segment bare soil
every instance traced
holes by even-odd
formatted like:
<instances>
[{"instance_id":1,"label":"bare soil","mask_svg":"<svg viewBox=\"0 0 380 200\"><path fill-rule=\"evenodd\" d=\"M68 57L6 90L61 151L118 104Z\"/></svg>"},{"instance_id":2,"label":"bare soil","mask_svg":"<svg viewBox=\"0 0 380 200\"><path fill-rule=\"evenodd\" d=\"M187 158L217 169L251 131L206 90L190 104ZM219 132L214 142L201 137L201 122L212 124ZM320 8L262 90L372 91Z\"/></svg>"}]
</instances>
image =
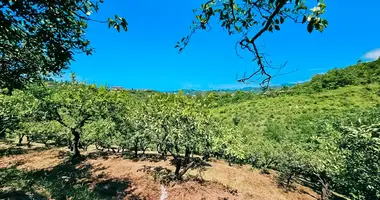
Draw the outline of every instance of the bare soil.
<instances>
[{"instance_id":1,"label":"bare soil","mask_svg":"<svg viewBox=\"0 0 380 200\"><path fill-rule=\"evenodd\" d=\"M115 199L112 193L107 194L107 190L110 189L110 185L100 185L106 183L111 183L119 182L128 185L121 194L116 194L125 199L139 199L158 200L162 194L162 185L167 193L167 200L202 200L206 199L215 200L226 199L247 200L251 199L260 200L314 200L318 198L318 195L308 188L299 186L293 191L287 191L279 187L275 179L275 171L268 175L261 174L259 170L253 169L249 166L230 166L223 161L217 160L210 161L203 171L196 169L189 172L189 176L182 182L171 182L164 186L149 173L144 170L145 168L175 170L169 160L161 160L157 159L152 156L148 158L141 158L137 160L128 159L121 155L105 153L87 153L86 159L75 167L79 170L85 166L89 166L90 171L87 176L78 178L81 183L87 183L90 190L102 186L106 195L103 199ZM38 149L26 150L22 151L22 154L14 155L8 155L0 157L0 169L4 169L12 167L26 172L40 170L45 170L45 174L53 170L68 159L67 149L60 148L45 150L37 148ZM43 188L39 188L43 193L50 198L53 195ZM67 195L67 199L76 199ZM0 189L5 189L0 185Z\"/></svg>"}]
</instances>

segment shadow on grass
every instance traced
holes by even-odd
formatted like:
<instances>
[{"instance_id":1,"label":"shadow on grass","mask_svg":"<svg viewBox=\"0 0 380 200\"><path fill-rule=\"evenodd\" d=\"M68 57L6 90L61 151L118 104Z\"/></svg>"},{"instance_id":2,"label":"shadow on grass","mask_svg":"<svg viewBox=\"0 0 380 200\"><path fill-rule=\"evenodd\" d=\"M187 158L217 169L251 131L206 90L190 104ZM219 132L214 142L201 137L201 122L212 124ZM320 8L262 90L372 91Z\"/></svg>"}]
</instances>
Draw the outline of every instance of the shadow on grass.
<instances>
[{"instance_id":1,"label":"shadow on grass","mask_svg":"<svg viewBox=\"0 0 380 200\"><path fill-rule=\"evenodd\" d=\"M0 157L7 156L15 155L19 155L34 152L38 152L43 151L49 149L45 147L37 147L32 149L28 149L19 147L10 147L8 148L0 149Z\"/></svg>"},{"instance_id":2,"label":"shadow on grass","mask_svg":"<svg viewBox=\"0 0 380 200\"><path fill-rule=\"evenodd\" d=\"M107 177L92 177L92 172L93 166L84 162L84 158L79 159L68 159L64 162L52 168L33 171L23 171L18 169L14 166L0 169L0 199L54 199L58 200L75 199L87 200L108 199L123 199L127 197L130 199L145 199L137 195L132 195L133 190L131 190L131 181L124 179L121 180L107 179Z\"/></svg>"}]
</instances>

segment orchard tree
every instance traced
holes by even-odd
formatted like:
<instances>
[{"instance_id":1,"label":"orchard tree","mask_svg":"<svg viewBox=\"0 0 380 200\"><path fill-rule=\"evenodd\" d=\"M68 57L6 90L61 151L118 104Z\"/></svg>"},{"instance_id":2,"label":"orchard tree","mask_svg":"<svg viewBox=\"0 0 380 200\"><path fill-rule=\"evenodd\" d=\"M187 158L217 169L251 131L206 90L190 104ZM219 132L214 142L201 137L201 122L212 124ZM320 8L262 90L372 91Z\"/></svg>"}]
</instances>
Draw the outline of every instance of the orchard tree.
<instances>
[{"instance_id":1,"label":"orchard tree","mask_svg":"<svg viewBox=\"0 0 380 200\"><path fill-rule=\"evenodd\" d=\"M153 121L151 122L153 127L153 140L156 145L156 149L158 153L160 153L162 158L166 159L168 151L168 141L171 130L173 126L171 118L172 111L171 110L170 103L175 95L160 94L156 94L148 97L147 103L150 107L152 109L152 113Z\"/></svg>"},{"instance_id":2,"label":"orchard tree","mask_svg":"<svg viewBox=\"0 0 380 200\"><path fill-rule=\"evenodd\" d=\"M91 18L91 15L99 11L99 5L104 0L64 0L60 1L42 0L0 0L0 88L7 88L8 95L15 89L22 89L26 84L40 80L41 75L57 74L66 69L76 53L82 53L91 54L93 50L90 45L90 42L86 36L87 23L91 21L102 23L108 23L109 27L113 27L119 31L122 29L127 30L127 23L125 19L116 15L114 19L109 18L108 20L101 21Z\"/></svg>"},{"instance_id":3,"label":"orchard tree","mask_svg":"<svg viewBox=\"0 0 380 200\"><path fill-rule=\"evenodd\" d=\"M134 108L131 114L130 113L131 130L130 139L132 147L134 151L134 156L137 157L138 155L138 151L141 150L144 154L145 152L152 143L153 136L154 132L154 126L157 122L153 119L152 114L153 114L151 108L146 102L141 102L143 103L137 104Z\"/></svg>"},{"instance_id":4,"label":"orchard tree","mask_svg":"<svg viewBox=\"0 0 380 200\"><path fill-rule=\"evenodd\" d=\"M210 126L212 119L207 114L202 106L191 97L185 95L180 91L177 95L169 95L166 110L168 113L165 124L169 125L167 131L169 131L166 141L167 150L169 151L174 158L175 172L176 179L181 179L182 177L195 163L194 161L190 162L190 157L192 153L201 153L206 151L206 148L211 148L209 143L212 132L212 126ZM183 152L185 156L181 156Z\"/></svg>"},{"instance_id":5,"label":"orchard tree","mask_svg":"<svg viewBox=\"0 0 380 200\"><path fill-rule=\"evenodd\" d=\"M68 129L74 138L73 145L73 156L80 156L79 147L80 138L84 127L87 123L103 117L106 108L105 97L107 92L107 88L98 88L93 85L87 85L73 81L72 83L63 83L57 86L52 93L43 100L45 103L45 107L47 119L51 120L55 120Z\"/></svg>"},{"instance_id":6,"label":"orchard tree","mask_svg":"<svg viewBox=\"0 0 380 200\"><path fill-rule=\"evenodd\" d=\"M28 141L28 146L32 142L40 142L44 144L47 146L49 145L48 141L53 141L57 147L63 144L67 144L68 141L70 137L69 133L67 128L63 127L56 121L42 121L40 122L27 122L21 123L20 127L17 131L23 136L26 136ZM19 138L22 139L22 137Z\"/></svg>"},{"instance_id":7,"label":"orchard tree","mask_svg":"<svg viewBox=\"0 0 380 200\"><path fill-rule=\"evenodd\" d=\"M0 138L5 138L6 134L6 131L13 126L18 122L17 118L16 118L14 110L12 109L14 105L10 96L2 95L0 95Z\"/></svg>"},{"instance_id":8,"label":"orchard tree","mask_svg":"<svg viewBox=\"0 0 380 200\"><path fill-rule=\"evenodd\" d=\"M328 26L328 22L320 17L325 13L326 6L322 0L317 0L317 4L312 8L308 8L305 0L208 0L198 9L193 10L197 18L192 25L190 34L182 39L176 46L181 53L189 42L193 34L198 30L209 30L211 27L211 22L213 18L217 19L223 29L227 31L229 35L239 35L242 37L236 43L235 49L239 48L246 50L252 54L252 58L257 64L252 73L245 74L237 81L242 82L256 81L260 80L261 84L265 86L269 84L272 76L268 70L274 68L266 58L265 53L260 50L258 46L258 40L264 33L271 32L280 31L282 25L288 21L298 23L307 24L307 31L311 33L314 29L321 32ZM281 67L276 69L280 71Z\"/></svg>"},{"instance_id":9,"label":"orchard tree","mask_svg":"<svg viewBox=\"0 0 380 200\"><path fill-rule=\"evenodd\" d=\"M98 119L84 125L82 131L81 144L84 149L87 149L88 145L94 144L98 150L100 147L103 151L104 148L109 149L115 150L111 147L116 144L119 139L120 141L120 137L118 133L115 129L115 123L110 120L110 118L107 118L103 119Z\"/></svg>"},{"instance_id":10,"label":"orchard tree","mask_svg":"<svg viewBox=\"0 0 380 200\"><path fill-rule=\"evenodd\" d=\"M30 121L35 112L37 108L37 102L35 98L31 95L20 91L16 91L13 96L11 96L0 94L0 138L4 138L7 131L12 132L19 128L20 122Z\"/></svg>"},{"instance_id":11,"label":"orchard tree","mask_svg":"<svg viewBox=\"0 0 380 200\"><path fill-rule=\"evenodd\" d=\"M123 153L125 149L131 148L132 144L132 139L133 135L132 134L134 125L132 121L133 121L133 115L138 107L139 105L137 101L131 97L127 91L122 90L120 91L109 91L107 95L107 115L112 123L114 124L114 134L117 134L117 140L115 140L115 144L120 147ZM140 119L136 119L137 122Z\"/></svg>"},{"instance_id":12,"label":"orchard tree","mask_svg":"<svg viewBox=\"0 0 380 200\"><path fill-rule=\"evenodd\" d=\"M344 136L341 141L341 147L346 150L346 160L343 173L342 173L340 182L341 190L346 192L346 195L350 195L355 199L380 199L380 123L369 125L363 125L359 127L343 127L342 131Z\"/></svg>"}]
</instances>

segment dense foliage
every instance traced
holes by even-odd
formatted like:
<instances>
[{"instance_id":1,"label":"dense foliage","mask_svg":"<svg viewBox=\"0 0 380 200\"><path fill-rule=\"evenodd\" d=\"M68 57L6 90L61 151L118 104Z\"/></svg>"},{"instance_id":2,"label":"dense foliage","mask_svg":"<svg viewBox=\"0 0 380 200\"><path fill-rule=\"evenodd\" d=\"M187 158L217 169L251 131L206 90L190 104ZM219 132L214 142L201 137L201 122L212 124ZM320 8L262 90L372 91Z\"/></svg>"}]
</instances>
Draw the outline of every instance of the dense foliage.
<instances>
[{"instance_id":1,"label":"dense foliage","mask_svg":"<svg viewBox=\"0 0 380 200\"><path fill-rule=\"evenodd\" d=\"M77 0L61 1L39 0L34 1L24 0L0 0L0 89L7 88L9 94L14 89L19 89L31 82L35 82L41 78L41 75L48 75L51 73L58 73L67 68L69 63L73 60L73 55L78 52L83 52L87 54L91 54L92 50L90 46L90 42L85 35L88 21L97 21L89 17L94 13L98 11L99 5L102 1ZM127 23L125 19L118 16L113 19L109 19L106 23L120 31L120 27L127 29Z\"/></svg>"},{"instance_id":2,"label":"dense foliage","mask_svg":"<svg viewBox=\"0 0 380 200\"><path fill-rule=\"evenodd\" d=\"M359 63L356 65L341 69L335 69L331 70L324 74L316 75L308 82L304 84L298 85L293 89L297 92L319 92L323 90L329 90L347 86L350 85L362 85L376 83L380 83L380 59L373 62Z\"/></svg>"},{"instance_id":3,"label":"dense foliage","mask_svg":"<svg viewBox=\"0 0 380 200\"><path fill-rule=\"evenodd\" d=\"M71 82L55 82L43 85L32 85L23 91L16 90L12 96L1 95L1 126L3 135L25 137L28 141L60 146L67 145L72 149L74 157L80 155L79 149L86 150L91 144L99 150L118 151L133 157L138 157L148 152L155 152L163 159L170 155L175 169L172 178L181 180L187 171L199 163L198 154L205 160L212 157L226 160L230 163L249 164L266 172L272 168L278 172L278 182L284 187L291 188L295 182L306 185L320 192L322 200L334 197L357 199L379 199L380 177L379 143L380 103L378 80L370 74L378 73L379 66L378 61L371 63L361 63L356 66L330 72L302 85L259 93L239 92L232 93L212 92L187 95L182 92L169 93L117 90L77 82L74 75ZM331 85L341 79L336 74L351 78L351 82L342 85L315 90L310 88L311 83L321 83L320 80L330 80Z\"/></svg>"}]
</instances>

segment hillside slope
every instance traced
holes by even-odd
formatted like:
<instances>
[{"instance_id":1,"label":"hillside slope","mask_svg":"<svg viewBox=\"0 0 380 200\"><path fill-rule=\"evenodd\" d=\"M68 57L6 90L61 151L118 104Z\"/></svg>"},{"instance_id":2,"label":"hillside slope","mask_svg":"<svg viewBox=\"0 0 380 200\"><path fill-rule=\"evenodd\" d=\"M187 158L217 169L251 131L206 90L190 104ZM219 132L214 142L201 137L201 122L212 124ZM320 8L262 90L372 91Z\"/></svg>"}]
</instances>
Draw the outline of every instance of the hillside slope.
<instances>
[{"instance_id":1,"label":"hillside slope","mask_svg":"<svg viewBox=\"0 0 380 200\"><path fill-rule=\"evenodd\" d=\"M310 116L314 117L328 115L332 115L341 116L350 111L355 110L362 110L375 107L376 105L380 105L380 97L378 93L380 90L380 85L376 84L367 85L352 86L310 94L299 94L289 95L285 94L273 97L262 95L255 95L252 99L237 103L226 104L216 108L211 109L212 113L219 118L225 123L235 127L234 121L239 129L243 130L247 134L253 134L262 131L266 122L270 121L283 122L299 118L303 116L307 117Z\"/></svg>"}]
</instances>

